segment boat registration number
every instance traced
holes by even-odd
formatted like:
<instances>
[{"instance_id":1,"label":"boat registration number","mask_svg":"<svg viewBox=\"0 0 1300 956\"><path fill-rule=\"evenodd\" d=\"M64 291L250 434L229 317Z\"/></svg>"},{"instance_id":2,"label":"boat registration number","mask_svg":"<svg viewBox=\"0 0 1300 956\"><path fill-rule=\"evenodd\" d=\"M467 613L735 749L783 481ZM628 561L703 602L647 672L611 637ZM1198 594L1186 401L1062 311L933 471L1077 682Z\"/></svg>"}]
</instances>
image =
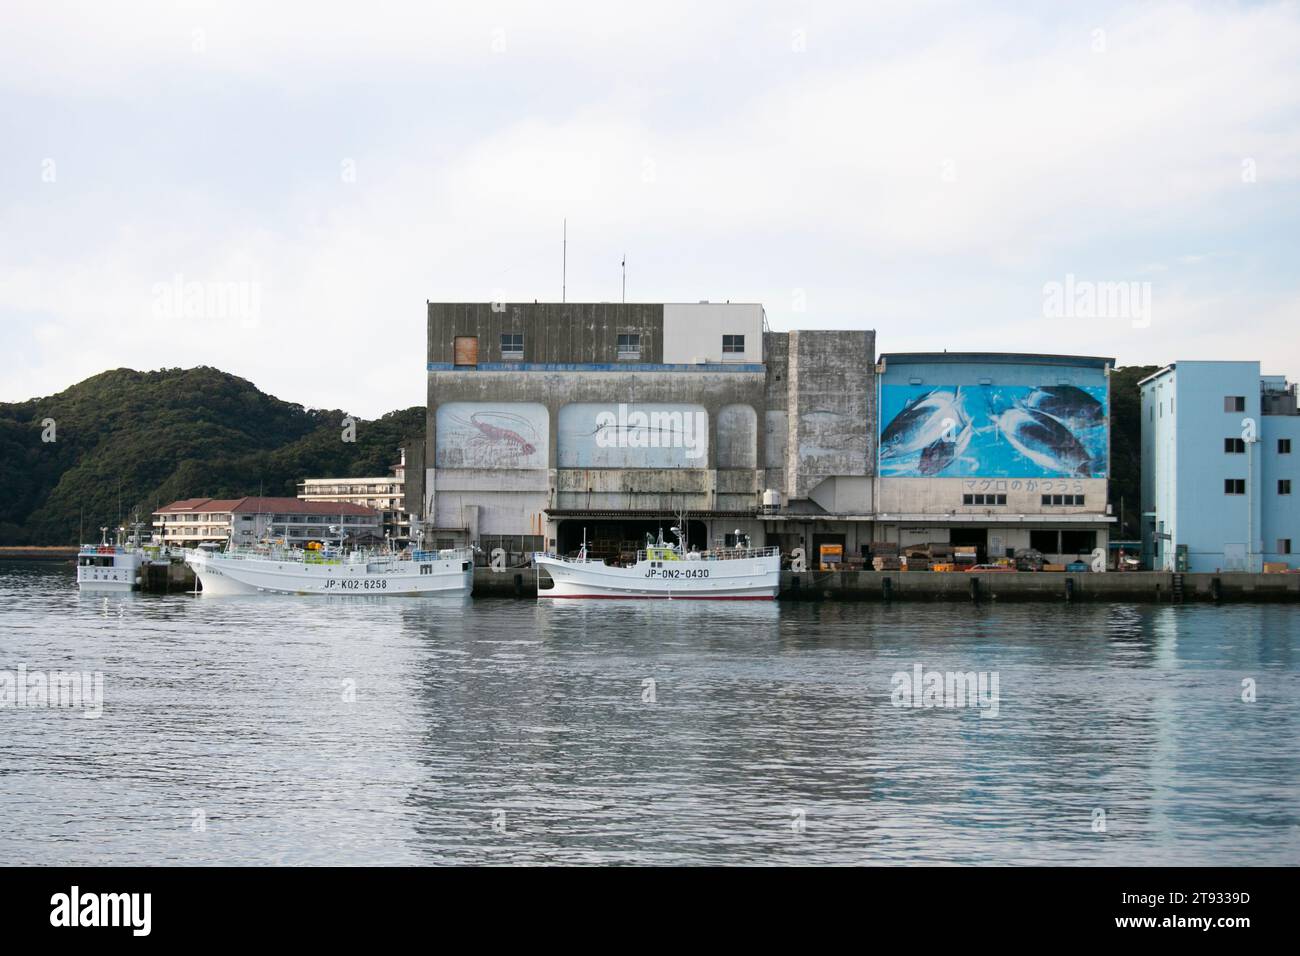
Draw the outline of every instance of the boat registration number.
<instances>
[{"instance_id":1,"label":"boat registration number","mask_svg":"<svg viewBox=\"0 0 1300 956\"><path fill-rule=\"evenodd\" d=\"M693 568L683 569L652 569L647 570L646 578L676 579L709 578L709 569L697 569Z\"/></svg>"},{"instance_id":2,"label":"boat registration number","mask_svg":"<svg viewBox=\"0 0 1300 956\"><path fill-rule=\"evenodd\" d=\"M362 589L367 590L386 589L388 581L384 579L327 579L325 586L326 590Z\"/></svg>"}]
</instances>

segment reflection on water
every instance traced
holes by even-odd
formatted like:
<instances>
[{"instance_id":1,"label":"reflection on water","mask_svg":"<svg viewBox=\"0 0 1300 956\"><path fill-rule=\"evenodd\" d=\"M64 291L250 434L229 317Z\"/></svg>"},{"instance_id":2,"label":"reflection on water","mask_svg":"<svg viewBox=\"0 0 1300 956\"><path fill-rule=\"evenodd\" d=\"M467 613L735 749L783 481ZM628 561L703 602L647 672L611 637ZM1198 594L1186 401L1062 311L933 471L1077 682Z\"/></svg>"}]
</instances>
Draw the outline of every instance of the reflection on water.
<instances>
[{"instance_id":1,"label":"reflection on water","mask_svg":"<svg viewBox=\"0 0 1300 956\"><path fill-rule=\"evenodd\" d=\"M50 708L0 709L0 848L9 863L331 863L542 862L1262 864L1300 862L1297 813L1300 615L1285 605L1211 607L710 602L536 602L506 600L78 595L69 568L0 564L0 669L102 671L105 709L98 721ZM926 671L997 674L1000 702L995 720L971 708L901 708L891 702L892 676L920 665ZM1243 680L1255 681L1257 700L1243 702Z\"/></svg>"}]
</instances>

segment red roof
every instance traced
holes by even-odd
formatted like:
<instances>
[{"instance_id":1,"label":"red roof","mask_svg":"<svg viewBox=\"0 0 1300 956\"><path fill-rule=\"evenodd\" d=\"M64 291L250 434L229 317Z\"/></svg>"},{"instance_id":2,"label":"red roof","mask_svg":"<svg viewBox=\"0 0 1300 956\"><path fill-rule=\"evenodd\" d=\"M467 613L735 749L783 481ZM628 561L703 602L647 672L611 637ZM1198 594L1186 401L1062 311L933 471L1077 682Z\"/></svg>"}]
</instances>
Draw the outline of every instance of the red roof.
<instances>
[{"instance_id":1,"label":"red roof","mask_svg":"<svg viewBox=\"0 0 1300 956\"><path fill-rule=\"evenodd\" d=\"M262 513L299 514L328 517L342 514L380 518L380 513L373 509L348 503L328 502L313 502L291 497L244 497L236 499L193 498L180 500L159 509L155 514L194 513L231 513L254 514Z\"/></svg>"}]
</instances>

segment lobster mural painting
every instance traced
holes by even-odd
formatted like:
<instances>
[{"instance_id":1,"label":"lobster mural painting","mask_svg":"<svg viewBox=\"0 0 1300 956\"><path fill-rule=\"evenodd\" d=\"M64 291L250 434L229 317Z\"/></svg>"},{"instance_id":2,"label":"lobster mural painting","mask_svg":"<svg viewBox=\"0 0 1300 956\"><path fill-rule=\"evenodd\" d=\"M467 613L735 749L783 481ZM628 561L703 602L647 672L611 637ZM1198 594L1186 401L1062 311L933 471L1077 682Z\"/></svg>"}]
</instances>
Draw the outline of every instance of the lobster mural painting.
<instances>
[{"instance_id":1,"label":"lobster mural painting","mask_svg":"<svg viewBox=\"0 0 1300 956\"><path fill-rule=\"evenodd\" d=\"M485 403L457 403L442 405L437 412L437 457L439 467L503 468L524 469L546 467L548 421L546 409L539 404L521 403L496 405Z\"/></svg>"}]
</instances>

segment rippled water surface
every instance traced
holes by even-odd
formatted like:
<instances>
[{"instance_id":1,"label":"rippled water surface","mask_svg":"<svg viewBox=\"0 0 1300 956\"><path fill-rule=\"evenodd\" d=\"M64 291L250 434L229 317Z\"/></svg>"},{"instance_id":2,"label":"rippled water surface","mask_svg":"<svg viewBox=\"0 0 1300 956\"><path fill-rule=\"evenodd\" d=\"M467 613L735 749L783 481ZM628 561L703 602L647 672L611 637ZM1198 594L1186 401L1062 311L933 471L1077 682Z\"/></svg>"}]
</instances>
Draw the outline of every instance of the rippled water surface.
<instances>
[{"instance_id":1,"label":"rippled water surface","mask_svg":"<svg viewBox=\"0 0 1300 956\"><path fill-rule=\"evenodd\" d=\"M608 602L553 606L528 601L79 595L69 567L0 563L0 672L90 671L105 677L102 717L40 707L0 708L0 857L7 863L107 864L210 863L912 863L1255 864L1300 862L1300 608L1282 605L1209 607L913 604L772 604ZM916 709L894 706L892 674L924 670L985 672L998 678L998 716L971 707ZM1256 701L1242 701L1245 679L1254 680Z\"/></svg>"}]
</instances>

